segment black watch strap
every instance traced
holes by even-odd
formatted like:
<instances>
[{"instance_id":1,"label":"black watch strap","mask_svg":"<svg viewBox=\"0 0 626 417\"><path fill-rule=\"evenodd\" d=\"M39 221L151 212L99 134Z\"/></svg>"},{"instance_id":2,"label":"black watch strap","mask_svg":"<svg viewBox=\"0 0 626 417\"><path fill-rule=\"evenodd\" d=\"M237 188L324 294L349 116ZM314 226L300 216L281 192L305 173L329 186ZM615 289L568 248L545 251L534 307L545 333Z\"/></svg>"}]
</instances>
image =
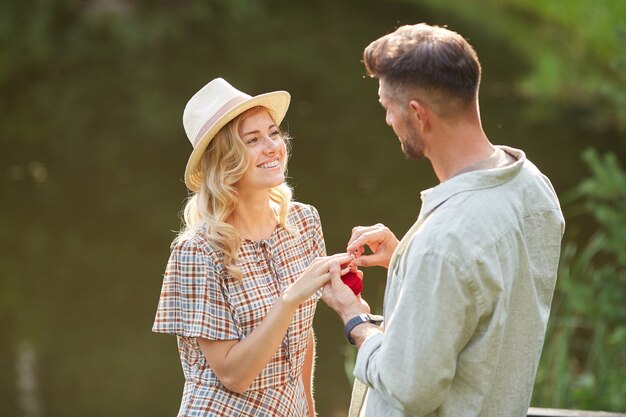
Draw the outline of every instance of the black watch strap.
<instances>
[{"instance_id":1,"label":"black watch strap","mask_svg":"<svg viewBox=\"0 0 626 417\"><path fill-rule=\"evenodd\" d=\"M350 334L353 329L357 326L364 323L369 323L380 324L383 320L382 316L368 314L366 313L362 313L354 317L347 322L344 328L344 335L350 344L354 345L356 344L354 340Z\"/></svg>"}]
</instances>

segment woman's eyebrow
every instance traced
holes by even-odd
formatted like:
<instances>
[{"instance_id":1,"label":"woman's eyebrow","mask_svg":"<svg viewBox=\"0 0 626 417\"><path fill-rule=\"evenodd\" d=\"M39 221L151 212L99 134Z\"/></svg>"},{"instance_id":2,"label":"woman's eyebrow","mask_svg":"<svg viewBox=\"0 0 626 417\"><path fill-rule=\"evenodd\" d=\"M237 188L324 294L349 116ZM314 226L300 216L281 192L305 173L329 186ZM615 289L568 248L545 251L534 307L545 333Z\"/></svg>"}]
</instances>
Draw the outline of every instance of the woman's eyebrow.
<instances>
[{"instance_id":1,"label":"woman's eyebrow","mask_svg":"<svg viewBox=\"0 0 626 417\"><path fill-rule=\"evenodd\" d=\"M260 131L258 130L252 130L254 131L249 131L242 134L242 136L245 136L256 133L260 133Z\"/></svg>"},{"instance_id":2,"label":"woman's eyebrow","mask_svg":"<svg viewBox=\"0 0 626 417\"><path fill-rule=\"evenodd\" d=\"M260 133L260 130L256 129L258 130L254 130L243 133L242 136L244 136L255 133ZM271 130L277 127L275 126L277 125L273 124L269 126L268 126L267 130Z\"/></svg>"}]
</instances>

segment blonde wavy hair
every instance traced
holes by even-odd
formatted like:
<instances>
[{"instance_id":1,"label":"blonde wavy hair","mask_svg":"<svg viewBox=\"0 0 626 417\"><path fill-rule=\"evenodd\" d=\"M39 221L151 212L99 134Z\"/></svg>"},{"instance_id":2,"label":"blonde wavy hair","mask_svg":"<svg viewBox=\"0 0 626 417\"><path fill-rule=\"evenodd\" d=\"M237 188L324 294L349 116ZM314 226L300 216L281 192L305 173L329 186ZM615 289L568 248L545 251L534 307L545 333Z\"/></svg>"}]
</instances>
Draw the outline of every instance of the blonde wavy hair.
<instances>
[{"instance_id":1,"label":"blonde wavy hair","mask_svg":"<svg viewBox=\"0 0 626 417\"><path fill-rule=\"evenodd\" d=\"M238 133L238 127L242 120L252 113L266 109L262 107L255 107L243 113L231 121L218 132L203 155L200 165L200 170L203 180L198 191L194 192L187 201L182 212L183 227L174 240L173 246L190 238L205 227L205 237L212 248L222 254L226 272L238 281L242 280L242 273L238 265L237 253L241 245L241 238L235 228L226 222L234 211L238 202L238 194L235 185L242 177L248 167L249 161L246 147ZM276 219L279 225L291 231L292 227L286 223L292 195L292 188L285 182L269 190L270 203L276 214ZM283 168L286 172L291 137L281 130L281 135L287 146L287 152ZM273 118L271 112L267 113Z\"/></svg>"}]
</instances>

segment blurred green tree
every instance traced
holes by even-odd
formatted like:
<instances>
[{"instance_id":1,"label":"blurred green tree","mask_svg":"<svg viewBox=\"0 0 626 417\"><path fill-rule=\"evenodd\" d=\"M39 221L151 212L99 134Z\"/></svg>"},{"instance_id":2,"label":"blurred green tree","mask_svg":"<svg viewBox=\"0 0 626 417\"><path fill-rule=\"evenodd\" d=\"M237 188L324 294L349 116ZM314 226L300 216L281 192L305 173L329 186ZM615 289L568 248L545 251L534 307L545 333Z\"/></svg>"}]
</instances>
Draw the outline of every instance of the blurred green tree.
<instances>
[{"instance_id":1,"label":"blurred green tree","mask_svg":"<svg viewBox=\"0 0 626 417\"><path fill-rule=\"evenodd\" d=\"M581 232L576 228L567 232L559 269L557 286L543 354L536 381L533 404L538 406L619 411L626 409L626 387L624 379L626 372L626 310L623 305L626 298L626 174L620 167L614 154L599 155L594 149L584 151L583 157L591 171L591 176L585 180L565 198L568 218L572 219L579 215L591 216L597 226L584 245L578 247L574 242L574 234Z\"/></svg>"}]
</instances>

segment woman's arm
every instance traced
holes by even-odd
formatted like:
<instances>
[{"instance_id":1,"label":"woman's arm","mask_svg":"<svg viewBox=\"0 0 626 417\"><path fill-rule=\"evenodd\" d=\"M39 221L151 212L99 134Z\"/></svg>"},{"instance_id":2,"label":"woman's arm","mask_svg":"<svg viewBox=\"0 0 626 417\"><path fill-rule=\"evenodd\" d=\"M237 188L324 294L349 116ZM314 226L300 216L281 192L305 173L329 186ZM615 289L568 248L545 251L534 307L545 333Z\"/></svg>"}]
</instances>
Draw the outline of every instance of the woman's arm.
<instances>
[{"instance_id":1,"label":"woman's arm","mask_svg":"<svg viewBox=\"0 0 626 417\"><path fill-rule=\"evenodd\" d=\"M294 314L299 305L310 297L329 280L329 268L331 263L346 264L352 259L347 253L315 259L301 277L288 287L258 326L247 336L241 340L210 340L202 338L197 338L198 343L209 365L220 381L227 389L239 393L245 392L270 360L278 348L292 320Z\"/></svg>"},{"instance_id":2,"label":"woman's arm","mask_svg":"<svg viewBox=\"0 0 626 417\"><path fill-rule=\"evenodd\" d=\"M313 397L313 378L315 366L315 343L316 343L313 331L311 331L308 340L306 352L303 367L302 378L309 410L309 417L316 417L315 405Z\"/></svg>"},{"instance_id":3,"label":"woman's arm","mask_svg":"<svg viewBox=\"0 0 626 417\"><path fill-rule=\"evenodd\" d=\"M283 296L277 301L257 328L242 340L210 340L202 338L196 339L209 365L223 385L228 389L237 393L242 393L246 391L256 377L271 359L281 342L286 332L299 303L288 299Z\"/></svg>"}]
</instances>

